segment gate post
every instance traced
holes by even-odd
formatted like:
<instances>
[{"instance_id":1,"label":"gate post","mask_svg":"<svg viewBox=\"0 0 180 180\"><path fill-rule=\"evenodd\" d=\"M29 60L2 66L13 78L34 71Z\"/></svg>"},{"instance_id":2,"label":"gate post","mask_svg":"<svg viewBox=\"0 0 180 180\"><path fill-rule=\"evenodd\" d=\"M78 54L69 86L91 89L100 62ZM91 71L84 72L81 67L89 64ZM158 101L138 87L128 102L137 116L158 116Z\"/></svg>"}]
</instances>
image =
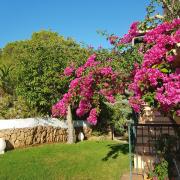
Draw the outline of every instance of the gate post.
<instances>
[{"instance_id":1,"label":"gate post","mask_svg":"<svg viewBox=\"0 0 180 180\"><path fill-rule=\"evenodd\" d=\"M132 151L131 140L131 127L132 121L127 121L128 127L128 136L129 150L129 157L130 167L129 165L130 171L130 180L132 180L132 154L131 149Z\"/></svg>"}]
</instances>

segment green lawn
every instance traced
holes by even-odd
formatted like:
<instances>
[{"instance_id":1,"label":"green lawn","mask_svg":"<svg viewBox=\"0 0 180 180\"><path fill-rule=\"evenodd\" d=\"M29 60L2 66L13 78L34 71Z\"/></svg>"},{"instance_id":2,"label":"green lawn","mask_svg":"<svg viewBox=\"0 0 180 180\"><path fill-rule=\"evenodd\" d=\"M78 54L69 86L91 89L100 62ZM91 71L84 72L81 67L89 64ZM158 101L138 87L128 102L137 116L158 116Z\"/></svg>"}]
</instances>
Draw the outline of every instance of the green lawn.
<instances>
[{"instance_id":1,"label":"green lawn","mask_svg":"<svg viewBox=\"0 0 180 180\"><path fill-rule=\"evenodd\" d=\"M116 142L110 141L86 141L72 145L64 144L48 144L35 147L20 149L15 150L6 152L5 154L0 156L0 180L41 180L115 180L119 180L122 173L128 170L128 144L120 144Z\"/></svg>"}]
</instances>

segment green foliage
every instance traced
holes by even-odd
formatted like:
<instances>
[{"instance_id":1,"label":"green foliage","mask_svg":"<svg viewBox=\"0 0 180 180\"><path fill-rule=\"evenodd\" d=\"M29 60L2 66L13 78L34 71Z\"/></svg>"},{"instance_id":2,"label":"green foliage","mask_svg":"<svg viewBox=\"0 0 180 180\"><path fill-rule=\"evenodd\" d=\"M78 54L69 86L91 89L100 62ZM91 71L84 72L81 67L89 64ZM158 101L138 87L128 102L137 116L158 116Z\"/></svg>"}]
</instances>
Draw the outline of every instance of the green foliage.
<instances>
[{"instance_id":1,"label":"green foliage","mask_svg":"<svg viewBox=\"0 0 180 180\"><path fill-rule=\"evenodd\" d=\"M160 175L166 177L173 177L174 175L174 171L173 169L175 168L174 163L173 161L175 152L174 149L174 145L178 140L179 137L174 136L175 135L163 134L158 138L158 139L156 143L155 144L155 150L158 154L159 160L160 158L159 163L155 164L155 167L153 173L156 173L156 175ZM177 135L179 136L179 132L177 130ZM176 153L178 154L179 149L178 148ZM162 160L162 156L163 158L164 160ZM163 163L161 162L163 161Z\"/></svg>"},{"instance_id":2,"label":"green foliage","mask_svg":"<svg viewBox=\"0 0 180 180\"><path fill-rule=\"evenodd\" d=\"M139 28L140 30L145 31L152 28L158 26L156 25L164 21L170 21L174 19L179 17L180 15L180 5L179 0L150 0L150 2L146 9L147 13L145 19L140 23ZM162 13L163 11L163 15Z\"/></svg>"},{"instance_id":3,"label":"green foliage","mask_svg":"<svg viewBox=\"0 0 180 180\"><path fill-rule=\"evenodd\" d=\"M72 63L76 66L78 66L85 61L89 54L87 50L79 46L74 40L69 38L65 39L61 36L56 33L47 31L40 31L42 32L33 33L31 40L22 41L18 41L13 43L9 43L3 50L1 59L1 63L6 63L7 58L7 64L11 64L14 68L13 73L14 82L16 82L15 87L15 91L17 95L23 97L26 102L31 106L31 108L37 109L37 111L45 115L50 114L51 107L61 96L66 90L69 79L68 79L62 75L64 68L68 65Z\"/></svg>"},{"instance_id":4,"label":"green foliage","mask_svg":"<svg viewBox=\"0 0 180 180\"><path fill-rule=\"evenodd\" d=\"M166 134L162 134L159 138L156 144L155 145L156 150L160 153L166 155L171 154L171 153L173 150L174 144L176 143L177 139L178 138L173 135Z\"/></svg>"},{"instance_id":5,"label":"green foliage","mask_svg":"<svg viewBox=\"0 0 180 180\"><path fill-rule=\"evenodd\" d=\"M3 94L3 95L0 99L0 110L1 108L0 115L0 119L1 119L22 118L33 117L38 116L38 114L36 110L29 107L22 97L17 97L17 99L14 99L12 95L7 94Z\"/></svg>"},{"instance_id":6,"label":"green foliage","mask_svg":"<svg viewBox=\"0 0 180 180\"><path fill-rule=\"evenodd\" d=\"M163 0L165 1L161 0L155 0L153 0L158 2L156 3L161 3L161 4L165 9L165 20L172 20L179 17L180 13L180 5L179 0Z\"/></svg>"},{"instance_id":7,"label":"green foliage","mask_svg":"<svg viewBox=\"0 0 180 180\"><path fill-rule=\"evenodd\" d=\"M156 64L151 67L153 68L157 68L162 72L168 74L168 73L172 73L172 69L170 68L170 64L163 62L160 64Z\"/></svg>"},{"instance_id":8,"label":"green foliage","mask_svg":"<svg viewBox=\"0 0 180 180\"><path fill-rule=\"evenodd\" d=\"M94 129L93 130L91 135L94 136L98 136L105 135L102 131Z\"/></svg>"},{"instance_id":9,"label":"green foliage","mask_svg":"<svg viewBox=\"0 0 180 180\"><path fill-rule=\"evenodd\" d=\"M149 92L147 93L143 96L143 100L148 103L149 107L150 106L156 107L156 103L154 99L155 93L153 92Z\"/></svg>"},{"instance_id":10,"label":"green foliage","mask_svg":"<svg viewBox=\"0 0 180 180\"><path fill-rule=\"evenodd\" d=\"M156 165L154 170L155 174L157 174L159 180L166 180L164 179L168 177L168 162L166 160L162 160L161 163L160 163Z\"/></svg>"},{"instance_id":11,"label":"green foliage","mask_svg":"<svg viewBox=\"0 0 180 180\"><path fill-rule=\"evenodd\" d=\"M133 47L131 47L122 53L120 54L123 58L123 61L121 63L121 68L127 73L131 75L132 72L134 68L134 64L136 63L137 64L141 64L143 57L142 53L139 52L139 49L141 45L137 44Z\"/></svg>"},{"instance_id":12,"label":"green foliage","mask_svg":"<svg viewBox=\"0 0 180 180\"><path fill-rule=\"evenodd\" d=\"M159 163L155 164L155 166L153 171L149 173L149 177L151 178L156 177L159 179L157 180L164 180L168 179L168 163L167 161L163 159L163 161L162 159Z\"/></svg>"},{"instance_id":13,"label":"green foliage","mask_svg":"<svg viewBox=\"0 0 180 180\"><path fill-rule=\"evenodd\" d=\"M107 104L109 108L112 113L111 117L109 118L111 118L111 122L113 125L116 133L121 134L123 134L125 131L124 126L126 123L126 121L130 119L132 115L132 110L128 102L127 98L121 95L120 95L116 97L117 102L113 104L107 103L105 104Z\"/></svg>"},{"instance_id":14,"label":"green foliage","mask_svg":"<svg viewBox=\"0 0 180 180\"><path fill-rule=\"evenodd\" d=\"M13 94L13 86L12 71L13 69L11 65L3 65L1 66L0 67L0 87L1 91L5 92L6 93Z\"/></svg>"},{"instance_id":15,"label":"green foliage","mask_svg":"<svg viewBox=\"0 0 180 180\"><path fill-rule=\"evenodd\" d=\"M113 69L114 70L118 72L122 73L123 77L127 76L127 79L123 81L131 82L131 74L134 69L134 64L140 64L142 61L142 54L138 53L139 45L137 45L133 47L130 47L128 44L128 48L123 50L118 51L114 50L108 51L109 50L104 50L96 51L98 59L98 60L101 59L101 61L106 62L105 65L110 65Z\"/></svg>"},{"instance_id":16,"label":"green foliage","mask_svg":"<svg viewBox=\"0 0 180 180\"><path fill-rule=\"evenodd\" d=\"M124 127L126 123L126 121L130 119L132 116L132 111L131 106L130 108L127 98L124 96L120 95L116 97L116 103L110 103L106 102L101 104L102 107L100 117L101 121L107 121L107 123L114 127L115 133L121 135L123 135L125 131Z\"/></svg>"},{"instance_id":17,"label":"green foliage","mask_svg":"<svg viewBox=\"0 0 180 180\"><path fill-rule=\"evenodd\" d=\"M12 102L13 100L12 96L7 94L2 94L4 95L0 97L0 118L4 118L8 110L8 108L12 106Z\"/></svg>"},{"instance_id":18,"label":"green foliage","mask_svg":"<svg viewBox=\"0 0 180 180\"><path fill-rule=\"evenodd\" d=\"M161 2L158 0L150 0L150 2L148 6L146 7L146 11L147 13L144 20L140 23L139 28L140 30L145 31L152 28L158 26L156 25L160 23L161 22L162 22L163 17L161 18L157 18L160 14L161 13L157 10L162 9Z\"/></svg>"},{"instance_id":19,"label":"green foliage","mask_svg":"<svg viewBox=\"0 0 180 180\"><path fill-rule=\"evenodd\" d=\"M137 64L141 64L143 57L142 53L139 52L139 48L141 48L141 44L135 44L133 47L131 43L129 44L119 44L117 45L115 44L113 49L110 52L112 58L113 56L113 60L111 63L112 66L115 65L115 67L118 71L122 71L122 72L127 74L127 75L131 76L131 74L134 68L134 64L137 63ZM98 31L98 33L102 36L104 36L107 40L114 34L109 34L105 31Z\"/></svg>"}]
</instances>

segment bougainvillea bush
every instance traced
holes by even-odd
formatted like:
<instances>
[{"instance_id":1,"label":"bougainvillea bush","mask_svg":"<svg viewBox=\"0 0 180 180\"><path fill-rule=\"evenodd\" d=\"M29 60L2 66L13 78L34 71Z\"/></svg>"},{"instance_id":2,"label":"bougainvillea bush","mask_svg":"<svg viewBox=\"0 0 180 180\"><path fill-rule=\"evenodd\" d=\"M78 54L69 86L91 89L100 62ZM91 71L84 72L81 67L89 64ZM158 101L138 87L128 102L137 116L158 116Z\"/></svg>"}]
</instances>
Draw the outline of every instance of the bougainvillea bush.
<instances>
[{"instance_id":1,"label":"bougainvillea bush","mask_svg":"<svg viewBox=\"0 0 180 180\"><path fill-rule=\"evenodd\" d=\"M87 59L86 63L76 69L73 65L68 67L64 71L64 75L72 79L70 83L68 93L64 94L63 98L52 107L52 113L54 117L58 116L65 117L67 113L67 108L70 104L76 111L76 115L79 117L86 117L88 122L94 125L97 123L98 116L100 112L100 101L103 100L109 102L114 103L116 94L123 92L126 86L127 77L120 71L116 71L111 59L104 61L97 60L97 55L93 54Z\"/></svg>"},{"instance_id":2,"label":"bougainvillea bush","mask_svg":"<svg viewBox=\"0 0 180 180\"><path fill-rule=\"evenodd\" d=\"M113 35L107 37L109 41L114 47L113 51L115 55L120 56L119 63L114 66L114 60L110 59L106 61L102 61L97 58L97 53L90 56L85 64L77 68L75 68L73 64L64 70L64 75L71 79L68 92L64 94L63 98L52 107L52 112L53 116L66 116L67 112L67 108L70 104L76 111L76 115L79 117L87 117L87 121L96 125L98 116L100 112L100 104L101 100L113 103L115 102L115 96L120 93L124 94L126 88L130 82L129 89L133 94L129 100L129 103L136 112L140 112L144 104L148 103L150 106L158 108L162 111L178 115L180 115L180 70L176 63L180 40L180 19L174 19L174 20L167 22L160 21L152 26L144 29L142 27L143 22L134 22L131 26L129 31L123 38ZM132 48L131 43L134 38L139 36L143 39L143 43L136 45ZM118 64L120 68L116 68Z\"/></svg>"},{"instance_id":3,"label":"bougainvillea bush","mask_svg":"<svg viewBox=\"0 0 180 180\"><path fill-rule=\"evenodd\" d=\"M177 49L179 48L180 38L180 19L175 19L171 22L165 22L159 25L153 29L146 32L143 39L144 42L140 50L143 55L143 61L141 65L136 67L134 78L132 84L130 84L129 89L133 91L134 95L131 97L129 102L136 112L140 112L142 104L147 103L154 107L156 107L165 112L171 112L180 115L179 107L180 101L180 70L178 66L175 66L175 64L177 53ZM125 36L121 41L122 43L126 43L132 40L132 38L138 35L137 31L133 30L134 31L130 30L128 35ZM137 29L137 26L132 25L130 29Z\"/></svg>"}]
</instances>

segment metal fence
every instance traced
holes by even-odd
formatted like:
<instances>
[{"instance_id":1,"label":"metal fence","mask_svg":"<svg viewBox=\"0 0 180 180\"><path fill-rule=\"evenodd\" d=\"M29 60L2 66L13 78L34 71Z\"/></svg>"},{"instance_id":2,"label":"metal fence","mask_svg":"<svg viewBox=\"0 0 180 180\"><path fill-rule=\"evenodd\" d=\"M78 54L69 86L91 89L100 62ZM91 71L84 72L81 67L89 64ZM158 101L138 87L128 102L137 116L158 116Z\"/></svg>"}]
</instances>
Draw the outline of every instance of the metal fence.
<instances>
[{"instance_id":1,"label":"metal fence","mask_svg":"<svg viewBox=\"0 0 180 180\"><path fill-rule=\"evenodd\" d=\"M171 165L173 168L172 173L179 177L180 178L179 170L180 166L180 125L174 124L133 124L129 123L128 127L129 135L129 140L130 168L130 179L132 179L132 174L140 174L144 177L148 172L152 171L155 163L161 158L167 158L167 155L172 159L173 165Z\"/></svg>"}]
</instances>

